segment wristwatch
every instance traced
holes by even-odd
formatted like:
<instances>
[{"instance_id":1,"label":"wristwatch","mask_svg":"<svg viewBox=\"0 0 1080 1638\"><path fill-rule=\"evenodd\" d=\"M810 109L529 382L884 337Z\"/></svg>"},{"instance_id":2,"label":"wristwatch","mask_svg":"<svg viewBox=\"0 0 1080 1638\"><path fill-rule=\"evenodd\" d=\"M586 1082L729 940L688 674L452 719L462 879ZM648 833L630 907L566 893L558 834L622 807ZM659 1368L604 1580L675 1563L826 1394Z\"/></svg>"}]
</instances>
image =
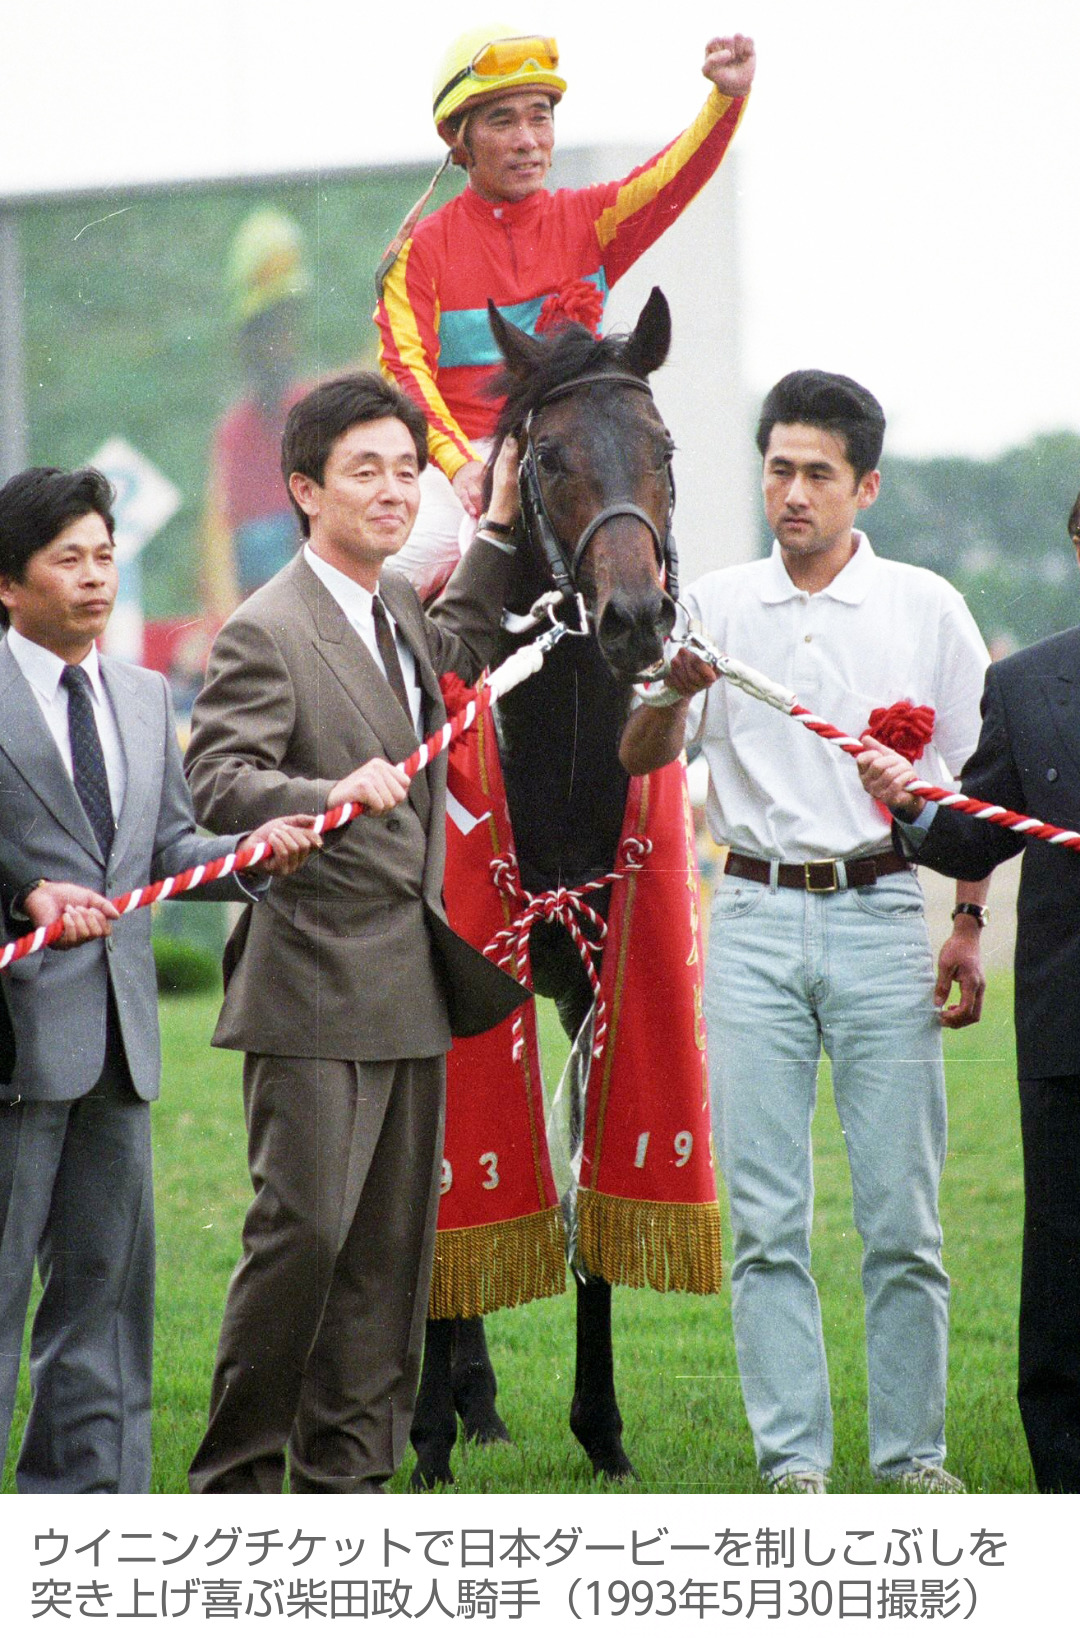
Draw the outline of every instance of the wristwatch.
<instances>
[{"instance_id":1,"label":"wristwatch","mask_svg":"<svg viewBox=\"0 0 1080 1638\"><path fill-rule=\"evenodd\" d=\"M981 928L985 927L989 917L989 913L986 906L968 902L958 902L951 912L953 921L959 915L964 914L973 918Z\"/></svg>"},{"instance_id":2,"label":"wristwatch","mask_svg":"<svg viewBox=\"0 0 1080 1638\"><path fill-rule=\"evenodd\" d=\"M517 543L517 523L506 524L494 521L485 513L478 520L476 533L483 536L506 552L511 553L515 550Z\"/></svg>"},{"instance_id":3,"label":"wristwatch","mask_svg":"<svg viewBox=\"0 0 1080 1638\"><path fill-rule=\"evenodd\" d=\"M478 520L477 528L488 528L495 532L512 535L516 532L516 522L505 523L492 520L485 511Z\"/></svg>"}]
</instances>

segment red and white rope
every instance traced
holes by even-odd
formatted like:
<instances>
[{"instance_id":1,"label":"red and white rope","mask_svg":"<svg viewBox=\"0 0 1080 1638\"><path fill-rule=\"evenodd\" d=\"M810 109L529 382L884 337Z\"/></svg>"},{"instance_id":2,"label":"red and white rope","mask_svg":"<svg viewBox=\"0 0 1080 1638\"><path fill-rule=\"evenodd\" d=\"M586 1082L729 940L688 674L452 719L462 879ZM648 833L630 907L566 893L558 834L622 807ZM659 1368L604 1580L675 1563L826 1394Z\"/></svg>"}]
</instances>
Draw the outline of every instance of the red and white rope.
<instances>
[{"instance_id":1,"label":"red and white rope","mask_svg":"<svg viewBox=\"0 0 1080 1638\"><path fill-rule=\"evenodd\" d=\"M402 762L396 765L396 771L410 779L470 728L482 710L542 667L546 653L557 638L550 634L516 651L481 683L461 709ZM189 891L198 886L253 867L273 851L267 842L259 842L143 887L137 887L109 901L122 916ZM0 970L52 944L63 935L64 925L62 917L44 927L40 927L0 948ZM345 802L317 816L312 828L317 835L344 827L365 811L362 803Z\"/></svg>"},{"instance_id":2,"label":"red and white rope","mask_svg":"<svg viewBox=\"0 0 1080 1638\"><path fill-rule=\"evenodd\" d=\"M581 960L595 1000L593 1058L602 1057L607 1030L606 1011L593 954L602 951L608 930L607 922L585 901L587 896L641 869L653 846L649 838L633 836L623 839L616 868L599 878L572 889L561 886L539 894L528 893L520 883L516 857L511 853L491 860L491 869L496 888L505 899L522 907L509 926L498 931L482 952L515 975L526 971L527 948L531 928L539 921L562 925L569 934ZM519 1060L525 1042L519 1016L515 1013L513 1021L513 1059ZM590 939L583 933L579 918L584 918L597 937Z\"/></svg>"},{"instance_id":3,"label":"red and white rope","mask_svg":"<svg viewBox=\"0 0 1080 1638\"><path fill-rule=\"evenodd\" d=\"M935 785L916 776L906 783L905 790L942 806L950 807L1021 834L1031 835L1074 851L1080 851L1080 833L1042 821L1036 818ZM822 738L829 739L854 758L867 749L861 741L853 739L809 711L797 701L793 701L789 713Z\"/></svg>"},{"instance_id":4,"label":"red and white rope","mask_svg":"<svg viewBox=\"0 0 1080 1638\"><path fill-rule=\"evenodd\" d=\"M734 685L800 721L804 727L835 744L852 757L860 755L866 748L861 741L843 732L801 704L795 695L751 668L723 654L696 633L687 644ZM905 789L915 795L1018 833L1033 836L1069 850L1080 851L1080 833L936 785L915 776L907 782Z\"/></svg>"}]
</instances>

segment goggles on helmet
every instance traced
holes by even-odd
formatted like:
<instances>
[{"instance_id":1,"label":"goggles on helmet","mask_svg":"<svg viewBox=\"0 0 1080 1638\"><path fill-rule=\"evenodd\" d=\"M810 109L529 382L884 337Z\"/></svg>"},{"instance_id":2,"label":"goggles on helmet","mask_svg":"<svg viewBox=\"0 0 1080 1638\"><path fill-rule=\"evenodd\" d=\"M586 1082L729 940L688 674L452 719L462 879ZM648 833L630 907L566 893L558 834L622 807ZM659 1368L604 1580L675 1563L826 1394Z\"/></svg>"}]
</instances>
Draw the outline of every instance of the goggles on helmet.
<instances>
[{"instance_id":1,"label":"goggles on helmet","mask_svg":"<svg viewBox=\"0 0 1080 1638\"><path fill-rule=\"evenodd\" d=\"M457 72L440 90L434 101L433 107L436 112L452 90L470 77L480 80L501 80L529 70L540 73L556 71L559 60L557 42L551 37L524 36L490 41L478 51L467 66Z\"/></svg>"}]
</instances>

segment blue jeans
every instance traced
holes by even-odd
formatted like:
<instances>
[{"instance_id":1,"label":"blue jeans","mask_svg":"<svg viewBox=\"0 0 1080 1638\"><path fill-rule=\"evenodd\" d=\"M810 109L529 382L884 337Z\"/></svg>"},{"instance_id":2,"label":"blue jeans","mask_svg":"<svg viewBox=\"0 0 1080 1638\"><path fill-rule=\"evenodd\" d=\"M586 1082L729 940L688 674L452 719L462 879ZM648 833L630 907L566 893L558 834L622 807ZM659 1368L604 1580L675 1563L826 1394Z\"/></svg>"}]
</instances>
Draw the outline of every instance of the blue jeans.
<instances>
[{"instance_id":1,"label":"blue jeans","mask_svg":"<svg viewBox=\"0 0 1080 1638\"><path fill-rule=\"evenodd\" d=\"M938 1187L946 1150L946 1106L939 1024L932 1005L933 966L918 880L898 873L867 888L820 894L720 877L713 901L705 994L716 1145L730 1198L734 1243L732 1282L733 1322L744 1401L762 1474L775 1480L792 1470L828 1470L832 1457L832 1417L818 1294L809 1268L814 1178L810 1132L821 1048L831 1059L835 1096L851 1168L855 1224L861 1237L868 1364L870 1465L882 1476L943 1459L949 1286L941 1261Z\"/></svg>"}]
</instances>

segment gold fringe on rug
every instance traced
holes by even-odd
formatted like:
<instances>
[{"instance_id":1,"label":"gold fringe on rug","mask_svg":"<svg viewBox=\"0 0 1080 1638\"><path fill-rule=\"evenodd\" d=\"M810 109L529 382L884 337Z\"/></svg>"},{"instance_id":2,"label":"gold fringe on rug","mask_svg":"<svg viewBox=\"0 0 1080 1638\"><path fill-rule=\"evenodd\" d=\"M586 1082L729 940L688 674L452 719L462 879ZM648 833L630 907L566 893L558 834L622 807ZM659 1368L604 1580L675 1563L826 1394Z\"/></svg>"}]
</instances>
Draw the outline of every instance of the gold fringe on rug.
<instances>
[{"instance_id":1,"label":"gold fringe on rug","mask_svg":"<svg viewBox=\"0 0 1080 1638\"><path fill-rule=\"evenodd\" d=\"M470 1318L562 1292L566 1282L565 1238L561 1211L557 1206L525 1217L466 1228L440 1231L436 1236L429 1314L431 1319Z\"/></svg>"},{"instance_id":2,"label":"gold fringe on rug","mask_svg":"<svg viewBox=\"0 0 1080 1638\"><path fill-rule=\"evenodd\" d=\"M617 1285L710 1294L720 1291L722 1275L721 1222L717 1203L677 1203L642 1201L611 1196L581 1188L577 1198L578 1224L577 1255L583 1270Z\"/></svg>"}]
</instances>

